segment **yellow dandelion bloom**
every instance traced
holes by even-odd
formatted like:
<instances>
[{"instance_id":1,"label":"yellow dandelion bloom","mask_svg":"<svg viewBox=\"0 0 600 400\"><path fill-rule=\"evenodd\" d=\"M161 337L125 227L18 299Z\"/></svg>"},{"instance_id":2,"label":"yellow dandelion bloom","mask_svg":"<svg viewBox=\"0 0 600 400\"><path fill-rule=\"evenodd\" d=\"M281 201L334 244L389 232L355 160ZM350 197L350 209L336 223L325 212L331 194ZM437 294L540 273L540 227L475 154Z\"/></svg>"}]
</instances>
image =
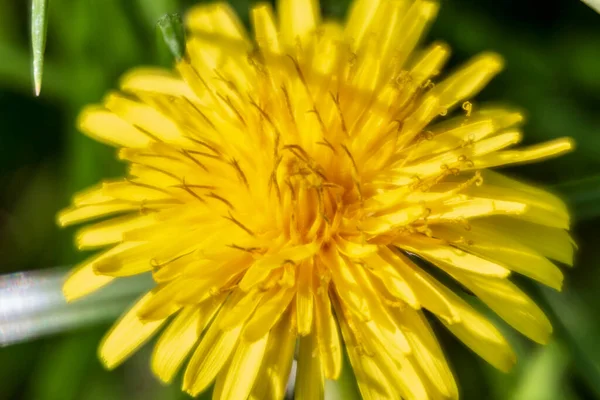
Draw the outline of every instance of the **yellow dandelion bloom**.
<instances>
[{"instance_id":1,"label":"yellow dandelion bloom","mask_svg":"<svg viewBox=\"0 0 600 400\"><path fill-rule=\"evenodd\" d=\"M570 217L562 201L549 193L489 170L494 167L528 162L564 153L574 146L568 138L519 149L511 148L521 140L521 114L511 109L473 105L470 101L504 65L499 55L483 53L444 78L436 79L450 51L442 42L416 51L419 38L436 13L439 4L429 0L356 0L345 24L320 20L318 0L279 0L277 17L267 3L252 7L253 40L227 4L199 5L188 13L186 53L174 72L150 68L133 70L122 78L119 91L109 93L101 104L83 110L78 125L88 136L120 148L117 155L129 165L127 178L107 181L75 196L73 206L59 213L61 226L111 216L79 231L76 241L80 249L109 248L77 268L63 286L69 301L84 296L120 277L150 272L156 283L110 331L98 350L103 363L112 369L165 326L153 350L152 369L159 379L169 383L189 356L182 389L195 396L215 382L214 399L282 399L294 357L297 361L296 399L322 399L325 380L339 377L344 347L364 399L458 398L457 386L424 310L490 364L506 371L516 362L512 349L494 325L435 277L441 274L460 283L517 330L538 343L546 343L553 328L543 312L509 278L514 272L560 290L564 275L549 259L572 265L573 245L567 231Z\"/></svg>"}]
</instances>

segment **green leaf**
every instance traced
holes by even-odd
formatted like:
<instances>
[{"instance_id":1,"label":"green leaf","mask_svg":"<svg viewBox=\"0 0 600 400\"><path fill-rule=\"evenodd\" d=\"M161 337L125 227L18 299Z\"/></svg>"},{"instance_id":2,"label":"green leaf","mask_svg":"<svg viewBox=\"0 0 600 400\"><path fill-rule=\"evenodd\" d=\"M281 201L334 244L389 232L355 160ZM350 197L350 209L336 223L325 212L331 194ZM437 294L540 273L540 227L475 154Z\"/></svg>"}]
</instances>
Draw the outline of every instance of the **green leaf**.
<instances>
[{"instance_id":1,"label":"green leaf","mask_svg":"<svg viewBox=\"0 0 600 400\"><path fill-rule=\"evenodd\" d=\"M157 21L157 25L162 34L164 41L173 55L177 60L181 60L185 53L185 36L182 19L180 15L176 13L171 14L166 14Z\"/></svg>"},{"instance_id":2,"label":"green leaf","mask_svg":"<svg viewBox=\"0 0 600 400\"><path fill-rule=\"evenodd\" d=\"M356 378L353 372L347 353L344 348L343 355L342 369L338 380L326 380L325 385L325 398L329 400L356 400L361 399L359 388L358 389Z\"/></svg>"},{"instance_id":3,"label":"green leaf","mask_svg":"<svg viewBox=\"0 0 600 400\"><path fill-rule=\"evenodd\" d=\"M589 6L596 11L600 13L600 0L581 0Z\"/></svg>"},{"instance_id":4,"label":"green leaf","mask_svg":"<svg viewBox=\"0 0 600 400\"><path fill-rule=\"evenodd\" d=\"M576 370L596 396L600 396L600 349L597 345L597 339L600 334L600 328L596 316L579 296L576 292L567 290L563 293L559 293L551 289L536 285L539 295L538 304L551 314L557 333L564 341L573 360Z\"/></svg>"},{"instance_id":5,"label":"green leaf","mask_svg":"<svg viewBox=\"0 0 600 400\"><path fill-rule=\"evenodd\" d=\"M520 374L518 383L514 389L514 393L509 397L514 400L561 400L565 398L564 388L568 370L569 362L569 357L565 348L556 342L552 342L548 346L537 348L533 356L526 360L526 365L522 374ZM546 382L543 385L539 382Z\"/></svg>"},{"instance_id":6,"label":"green leaf","mask_svg":"<svg viewBox=\"0 0 600 400\"><path fill-rule=\"evenodd\" d=\"M591 219L600 216L600 175L595 175L589 177L573 180L553 186L553 189L563 195L569 206L576 220L582 220Z\"/></svg>"},{"instance_id":7,"label":"green leaf","mask_svg":"<svg viewBox=\"0 0 600 400\"><path fill-rule=\"evenodd\" d=\"M31 39L33 55L33 75L36 97L40 94L43 72L44 53L46 44L48 17L47 9L48 5L48 0L32 0L31 29Z\"/></svg>"}]
</instances>

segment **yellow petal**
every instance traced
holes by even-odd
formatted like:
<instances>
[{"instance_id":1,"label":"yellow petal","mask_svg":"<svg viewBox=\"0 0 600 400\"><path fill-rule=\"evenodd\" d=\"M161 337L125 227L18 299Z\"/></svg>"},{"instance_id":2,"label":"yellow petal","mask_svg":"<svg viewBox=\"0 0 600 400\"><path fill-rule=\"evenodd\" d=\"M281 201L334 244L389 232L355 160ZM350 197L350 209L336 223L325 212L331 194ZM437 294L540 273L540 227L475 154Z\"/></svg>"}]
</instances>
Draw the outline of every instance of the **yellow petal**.
<instances>
[{"instance_id":1,"label":"yellow petal","mask_svg":"<svg viewBox=\"0 0 600 400\"><path fill-rule=\"evenodd\" d=\"M393 51L393 61L396 68L402 67L412 52L429 24L437 14L439 4L434 1L417 1L412 4L399 24L399 29L395 32L391 32L391 37L386 39L390 40L393 45L388 48L387 51ZM385 52L381 57L386 57ZM385 16L389 19L391 16Z\"/></svg>"},{"instance_id":2,"label":"yellow petal","mask_svg":"<svg viewBox=\"0 0 600 400\"><path fill-rule=\"evenodd\" d=\"M469 289L507 322L516 329L531 339L539 343L543 344L547 343L552 332L552 325L541 309L530 298L511 282L505 279L496 279L479 277L465 274L450 274Z\"/></svg>"},{"instance_id":3,"label":"yellow petal","mask_svg":"<svg viewBox=\"0 0 600 400\"><path fill-rule=\"evenodd\" d=\"M395 228L405 226L426 215L426 209L421 205L417 206L413 206L394 211L378 216L365 219L360 226L362 230L372 235L375 235L386 232Z\"/></svg>"},{"instance_id":4,"label":"yellow petal","mask_svg":"<svg viewBox=\"0 0 600 400\"><path fill-rule=\"evenodd\" d=\"M402 135L397 145L406 145L415 138L432 119L441 113L445 113L456 104L473 96L478 92L502 69L503 61L499 55L492 53L483 53L473 59L426 94L421 102L420 106L405 120L403 126Z\"/></svg>"},{"instance_id":5,"label":"yellow petal","mask_svg":"<svg viewBox=\"0 0 600 400\"><path fill-rule=\"evenodd\" d=\"M505 165L525 163L546 158L555 157L570 151L574 149L574 143L572 139L568 138L561 138L518 150L511 150L489 154L474 161L473 167L478 169L483 168L488 168Z\"/></svg>"},{"instance_id":6,"label":"yellow petal","mask_svg":"<svg viewBox=\"0 0 600 400\"><path fill-rule=\"evenodd\" d=\"M241 341L238 345L230 364L220 398L226 400L231 400L244 399L248 397L254 384L267 348L268 338L268 334L254 342L249 342Z\"/></svg>"},{"instance_id":7,"label":"yellow petal","mask_svg":"<svg viewBox=\"0 0 600 400\"><path fill-rule=\"evenodd\" d=\"M412 349L412 355L423 370L428 378L430 383L437 388L442 395L446 398L458 399L458 391L455 380L437 340L427 321L421 313L421 312L406 308L399 313L391 313L404 331Z\"/></svg>"},{"instance_id":8,"label":"yellow petal","mask_svg":"<svg viewBox=\"0 0 600 400\"><path fill-rule=\"evenodd\" d=\"M95 291L109 284L115 278L95 274L92 267L93 258L75 267L69 274L63 284L62 290L63 294L68 302L74 301Z\"/></svg>"},{"instance_id":9,"label":"yellow petal","mask_svg":"<svg viewBox=\"0 0 600 400\"><path fill-rule=\"evenodd\" d=\"M114 278L109 276L99 275L95 269L96 263L101 262L138 244L135 243L123 243L90 258L78 265L68 277L63 285L63 293L68 301L72 301L91 293L111 282Z\"/></svg>"},{"instance_id":10,"label":"yellow petal","mask_svg":"<svg viewBox=\"0 0 600 400\"><path fill-rule=\"evenodd\" d=\"M254 383L249 399L254 400L279 400L284 398L294 355L296 336L292 329L290 313L286 313L277 323L270 332L267 346L260 369Z\"/></svg>"},{"instance_id":11,"label":"yellow petal","mask_svg":"<svg viewBox=\"0 0 600 400\"><path fill-rule=\"evenodd\" d=\"M156 286L151 292L151 296L148 299L138 310L138 317L141 321L146 322L157 320L163 320L181 309L181 306L175 302L175 295L188 283L181 280L177 280L169 283Z\"/></svg>"},{"instance_id":12,"label":"yellow petal","mask_svg":"<svg viewBox=\"0 0 600 400\"><path fill-rule=\"evenodd\" d=\"M494 199L461 197L456 196L456 198L446 202L444 208L434 211L427 217L428 221L433 223L440 222L449 222L464 221L469 218L490 216L497 215L522 215L527 209L527 205L523 203L498 200Z\"/></svg>"},{"instance_id":13,"label":"yellow petal","mask_svg":"<svg viewBox=\"0 0 600 400\"><path fill-rule=\"evenodd\" d=\"M410 153L411 158L416 158L436 154L471 143L476 142L494 133L514 126L524 120L523 114L515 110L491 107L483 107L475 111L466 120L464 116L452 118L435 124L428 128L432 135L432 140L427 140L419 143L417 148Z\"/></svg>"},{"instance_id":14,"label":"yellow petal","mask_svg":"<svg viewBox=\"0 0 600 400\"><path fill-rule=\"evenodd\" d=\"M428 398L426 390L421 380L416 373L409 359L405 357L406 353L400 353L389 347L388 343L395 343L386 339L378 330L378 326L371 321L366 323L360 322L355 322L355 326L366 351L371 355L380 368L382 373L396 390L402 394L400 398L420 399L424 400Z\"/></svg>"},{"instance_id":15,"label":"yellow petal","mask_svg":"<svg viewBox=\"0 0 600 400\"><path fill-rule=\"evenodd\" d=\"M154 220L152 216L142 216L134 215L110 219L93 225L87 226L78 231L76 237L77 245L80 250L86 250L121 242L123 233L129 230L152 224Z\"/></svg>"},{"instance_id":16,"label":"yellow petal","mask_svg":"<svg viewBox=\"0 0 600 400\"><path fill-rule=\"evenodd\" d=\"M440 43L434 43L428 47L410 69L411 84L418 88L420 86L429 78L438 74L449 56L450 50L446 44Z\"/></svg>"},{"instance_id":17,"label":"yellow petal","mask_svg":"<svg viewBox=\"0 0 600 400\"><path fill-rule=\"evenodd\" d=\"M355 0L350 6L349 16L347 21L345 34L349 38L355 49L359 47L371 29L374 20L381 3L381 0Z\"/></svg>"},{"instance_id":18,"label":"yellow petal","mask_svg":"<svg viewBox=\"0 0 600 400\"><path fill-rule=\"evenodd\" d=\"M448 321L458 321L459 317L452 304L447 297L443 286L417 266L404 255L387 249L382 249L380 253L381 257L392 265L405 280L412 289L418 301L422 306L441 318Z\"/></svg>"},{"instance_id":19,"label":"yellow petal","mask_svg":"<svg viewBox=\"0 0 600 400\"><path fill-rule=\"evenodd\" d=\"M371 313L372 319L368 321L359 323L359 330L364 331L363 336L367 336L379 342L375 347L378 347L380 343L385 346L386 352L392 359L396 360L405 358L405 355L411 352L409 344L402 330L395 324L388 311L379 297L380 293L376 292L372 276L367 275L365 267L355 264L348 265L363 291Z\"/></svg>"},{"instance_id":20,"label":"yellow petal","mask_svg":"<svg viewBox=\"0 0 600 400\"><path fill-rule=\"evenodd\" d=\"M249 341L254 341L265 335L279 319L288 307L293 298L295 291L293 288L286 289L280 288L274 288L264 297L262 302L257 307L255 312L245 326L243 333L244 340Z\"/></svg>"},{"instance_id":21,"label":"yellow petal","mask_svg":"<svg viewBox=\"0 0 600 400\"><path fill-rule=\"evenodd\" d=\"M215 314L220 308L226 296L227 295L223 294L209 299L199 305L195 305L184 308L170 324L161 336L154 349L152 357L152 369L155 375L164 382L170 382L183 362L198 340L206 327L212 320Z\"/></svg>"},{"instance_id":22,"label":"yellow petal","mask_svg":"<svg viewBox=\"0 0 600 400\"><path fill-rule=\"evenodd\" d=\"M270 52L276 53L280 53L280 48L277 29L272 8L270 4L263 3L253 7L251 10L251 18L254 29L254 36L260 48Z\"/></svg>"},{"instance_id":23,"label":"yellow petal","mask_svg":"<svg viewBox=\"0 0 600 400\"><path fill-rule=\"evenodd\" d=\"M449 301L451 301L454 308L459 316L458 322L450 323L446 321L442 320L443 324L460 340L486 361L501 371L508 372L516 362L516 356L508 343L494 325L485 317L479 314L463 300L446 288L443 288Z\"/></svg>"},{"instance_id":24,"label":"yellow petal","mask_svg":"<svg viewBox=\"0 0 600 400\"><path fill-rule=\"evenodd\" d=\"M334 380L338 378L342 367L342 347L334 314L332 310L328 291L323 290L316 296L315 305L315 322L318 348L320 353L323 372L325 378Z\"/></svg>"},{"instance_id":25,"label":"yellow petal","mask_svg":"<svg viewBox=\"0 0 600 400\"><path fill-rule=\"evenodd\" d=\"M133 204L120 201L111 201L113 202L95 205L77 206L71 207L61 210L57 217L59 225L63 227L101 217L124 212L127 211L139 210L140 206L136 204Z\"/></svg>"},{"instance_id":26,"label":"yellow petal","mask_svg":"<svg viewBox=\"0 0 600 400\"><path fill-rule=\"evenodd\" d=\"M191 306L183 309L173 320L161 336L154 348L151 363L154 374L164 382L169 383L173 378L182 363L196 342L199 337L199 332L198 327L200 320L200 312L197 306Z\"/></svg>"},{"instance_id":27,"label":"yellow petal","mask_svg":"<svg viewBox=\"0 0 600 400\"><path fill-rule=\"evenodd\" d=\"M528 204L534 204L541 208L548 209L548 210L555 209L563 214L568 214L565 203L560 198L545 190L536 187L510 178L504 175L488 170L481 171L485 186L501 187L504 191L505 195L508 189L514 197L517 193L526 197Z\"/></svg>"},{"instance_id":28,"label":"yellow petal","mask_svg":"<svg viewBox=\"0 0 600 400\"><path fill-rule=\"evenodd\" d=\"M357 243L353 241L346 240L339 236L336 240L337 247L340 252L350 258L362 258L375 253L378 249L379 246L365 243Z\"/></svg>"},{"instance_id":29,"label":"yellow petal","mask_svg":"<svg viewBox=\"0 0 600 400\"><path fill-rule=\"evenodd\" d=\"M120 80L120 89L126 92L152 92L177 97L185 97L191 99L196 99L196 95L185 82L170 71L158 68L136 68L126 73Z\"/></svg>"},{"instance_id":30,"label":"yellow petal","mask_svg":"<svg viewBox=\"0 0 600 400\"><path fill-rule=\"evenodd\" d=\"M279 27L282 39L287 46L295 46L298 39L303 40L308 35L315 32L317 26L320 22L320 8L317 0L278 0Z\"/></svg>"},{"instance_id":31,"label":"yellow petal","mask_svg":"<svg viewBox=\"0 0 600 400\"><path fill-rule=\"evenodd\" d=\"M255 262L247 271L239 285L240 289L246 291L266 278L273 269L283 266L284 263L291 261L295 263L299 262L312 256L318 251L319 247L318 243L311 243L292 247L287 247L280 251L270 255L267 255Z\"/></svg>"},{"instance_id":32,"label":"yellow petal","mask_svg":"<svg viewBox=\"0 0 600 400\"><path fill-rule=\"evenodd\" d=\"M396 388L382 372L379 365L373 356L365 354L364 348L363 344L358 342L352 329L350 329L348 322L345 318L341 317L338 319L350 361L363 399L367 400L390 399L396 399L401 397ZM337 315L343 315L339 304L334 301L335 309Z\"/></svg>"},{"instance_id":33,"label":"yellow petal","mask_svg":"<svg viewBox=\"0 0 600 400\"><path fill-rule=\"evenodd\" d=\"M429 95L433 97L439 96L440 100L439 106L446 109L463 100L467 99L478 93L503 67L503 60L498 54L492 53L482 53L471 60L443 81L432 90Z\"/></svg>"},{"instance_id":34,"label":"yellow petal","mask_svg":"<svg viewBox=\"0 0 600 400\"><path fill-rule=\"evenodd\" d=\"M483 185L470 187L466 189L463 193L471 196L485 198L492 198L500 200L516 202L527 204L527 208L521 217L529 221L556 228L568 229L570 225L570 220L569 213L564 203L557 197L545 191L508 178L499 174L488 171L484 171L481 175L483 179Z\"/></svg>"},{"instance_id":35,"label":"yellow petal","mask_svg":"<svg viewBox=\"0 0 600 400\"><path fill-rule=\"evenodd\" d=\"M405 243L399 244L402 248L414 253L438 266L442 265L449 268L455 268L484 276L504 278L510 274L510 270L501 265L448 245L437 245L429 240L411 241L409 238Z\"/></svg>"},{"instance_id":36,"label":"yellow petal","mask_svg":"<svg viewBox=\"0 0 600 400\"><path fill-rule=\"evenodd\" d=\"M393 296L403 300L412 307L416 309L420 308L420 305L414 292L413 289L397 270L388 262L387 262L377 255L364 260L372 274L378 277L384 286L389 292Z\"/></svg>"},{"instance_id":37,"label":"yellow petal","mask_svg":"<svg viewBox=\"0 0 600 400\"><path fill-rule=\"evenodd\" d=\"M318 400L324 398L324 378L322 368L321 359L317 343L316 335L314 332L309 335L299 338L298 360L295 387L295 399L302 400Z\"/></svg>"},{"instance_id":38,"label":"yellow petal","mask_svg":"<svg viewBox=\"0 0 600 400\"><path fill-rule=\"evenodd\" d=\"M241 331L241 326L228 331L222 331L219 326L220 320L224 311L222 309L215 321L211 325L193 355L188 365L184 376L183 389L194 397L206 389L212 382L228 360L236 345Z\"/></svg>"},{"instance_id":39,"label":"yellow petal","mask_svg":"<svg viewBox=\"0 0 600 400\"><path fill-rule=\"evenodd\" d=\"M132 308L116 322L101 342L99 349L99 356L102 362L107 368L111 369L116 367L148 340L162 325L166 320L159 320L146 323L141 322L137 315L139 309L151 296L150 292L138 300Z\"/></svg>"},{"instance_id":40,"label":"yellow petal","mask_svg":"<svg viewBox=\"0 0 600 400\"><path fill-rule=\"evenodd\" d=\"M261 301L266 296L267 292L258 289L254 289L247 293L238 290L228 303L229 306L220 321L220 328L223 330L228 330L242 325L250 318Z\"/></svg>"},{"instance_id":41,"label":"yellow petal","mask_svg":"<svg viewBox=\"0 0 600 400\"><path fill-rule=\"evenodd\" d=\"M114 146L137 148L142 148L148 145L153 139L136 128L115 114L100 107L96 106L88 106L81 111L77 123L80 130L92 138L104 143Z\"/></svg>"},{"instance_id":42,"label":"yellow petal","mask_svg":"<svg viewBox=\"0 0 600 400\"><path fill-rule=\"evenodd\" d=\"M173 201L172 196L165 189L143 186L132 181L128 181L111 182L105 182L102 186L102 190L104 194L118 200L121 200L131 202L138 202L167 201Z\"/></svg>"},{"instance_id":43,"label":"yellow petal","mask_svg":"<svg viewBox=\"0 0 600 400\"><path fill-rule=\"evenodd\" d=\"M94 271L99 274L111 276L130 276L149 271L152 269L151 257L149 254L149 248L155 246L142 242L124 242L112 248L110 253L93 262Z\"/></svg>"},{"instance_id":44,"label":"yellow petal","mask_svg":"<svg viewBox=\"0 0 600 400\"><path fill-rule=\"evenodd\" d=\"M483 221L472 221L468 231L461 227L451 225L445 226L436 226L432 228L434 236L454 243L456 247L489 260L493 260L510 269L559 290L562 286L563 275L558 267L541 255L509 236L502 235L494 228L481 223Z\"/></svg>"},{"instance_id":45,"label":"yellow petal","mask_svg":"<svg viewBox=\"0 0 600 400\"><path fill-rule=\"evenodd\" d=\"M363 320L371 320L371 314L363 291L349 267L349 263L338 253L336 249L331 248L319 254L324 265L328 268L331 273L336 292L340 297L346 307Z\"/></svg>"},{"instance_id":46,"label":"yellow petal","mask_svg":"<svg viewBox=\"0 0 600 400\"><path fill-rule=\"evenodd\" d=\"M73 198L73 204L77 206L92 205L105 203L115 199L111 197L106 195L103 191L102 187L105 182L110 182L113 180L106 180L98 184L92 186L76 193Z\"/></svg>"},{"instance_id":47,"label":"yellow petal","mask_svg":"<svg viewBox=\"0 0 600 400\"><path fill-rule=\"evenodd\" d=\"M431 157L425 162L418 162L400 169L401 172L407 175L412 176L416 175L422 177L426 177L439 174L441 170L449 168L458 160L465 156L463 147L455 150L444 152L437 156ZM469 153L470 159L477 159L483 157L488 154L518 143L522 140L522 133L517 130L510 130L500 134L478 141L471 145ZM465 168L457 167L460 169L472 169L472 167Z\"/></svg>"},{"instance_id":48,"label":"yellow petal","mask_svg":"<svg viewBox=\"0 0 600 400\"><path fill-rule=\"evenodd\" d=\"M313 321L313 312L314 306L312 282L313 274L313 262L306 262L299 265L298 278L298 289L296 295L296 309L298 333L301 337L310 333Z\"/></svg>"},{"instance_id":49,"label":"yellow petal","mask_svg":"<svg viewBox=\"0 0 600 400\"><path fill-rule=\"evenodd\" d=\"M574 252L574 242L568 233L564 230L539 225L513 218L501 217L488 217L477 222L481 224L517 241L523 245L534 250L544 256L555 260L570 266L573 266ZM544 240L539 240L539 238L544 238Z\"/></svg>"},{"instance_id":50,"label":"yellow petal","mask_svg":"<svg viewBox=\"0 0 600 400\"><path fill-rule=\"evenodd\" d=\"M224 2L219 2L214 4L204 4L198 5L190 9L186 15L186 25L192 32L196 34L205 32L219 34L229 39L240 40L246 39L247 36L243 25L230 5Z\"/></svg>"},{"instance_id":51,"label":"yellow petal","mask_svg":"<svg viewBox=\"0 0 600 400\"><path fill-rule=\"evenodd\" d=\"M157 109L149 105L144 104L117 93L109 93L104 100L104 106L118 116L132 125L147 132L163 141L173 143L187 143L183 139L181 132L175 123L157 110Z\"/></svg>"}]
</instances>

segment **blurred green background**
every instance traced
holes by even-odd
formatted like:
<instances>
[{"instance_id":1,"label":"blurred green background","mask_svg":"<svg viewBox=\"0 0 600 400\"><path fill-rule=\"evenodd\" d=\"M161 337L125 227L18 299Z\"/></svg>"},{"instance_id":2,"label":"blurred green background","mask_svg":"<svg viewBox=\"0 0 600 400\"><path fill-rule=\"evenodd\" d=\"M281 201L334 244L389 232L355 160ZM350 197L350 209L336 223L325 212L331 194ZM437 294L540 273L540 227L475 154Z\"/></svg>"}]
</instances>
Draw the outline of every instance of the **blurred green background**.
<instances>
[{"instance_id":1,"label":"blurred green background","mask_svg":"<svg viewBox=\"0 0 600 400\"><path fill-rule=\"evenodd\" d=\"M553 342L545 347L536 346L500 323L519 355L519 363L509 375L495 371L440 329L439 334L460 384L463 399L571 400L600 398L600 246L596 245L600 231L600 16L578 0L557 0L553 2L519 2L511 0L445 0L428 38L448 41L454 51L450 64L455 65L483 50L495 50L506 56L506 70L479 96L478 100L497 100L527 109L526 140L531 143L568 135L579 143L576 152L566 157L507 171L524 179L534 180L563 195L571 207L574 217L574 234L580 247L575 269L568 271L562 295L530 284L528 288L553 319L556 333ZM171 65L171 56L156 31L155 21L165 13L184 12L194 0L50 0L48 39L42 96L33 97L29 35L29 0L0 0L0 211L0 274L70 264L83 257L72 249L72 230L58 230L53 215L67 204L71 194L105 177L119 175L123 169L115 160L114 151L83 136L73 128L77 112L86 103L99 101L106 90L115 87L118 77L130 67L141 64ZM96 346L107 326L101 325L0 349L0 399L70 400L75 399L183 399L178 383L168 387L160 386L148 372L149 346L113 372L104 371L96 358ZM349 0L322 0L323 15L340 18L345 14ZM250 0L231 1L246 24ZM343 398L348 398L353 388L351 376L345 378Z\"/></svg>"}]
</instances>

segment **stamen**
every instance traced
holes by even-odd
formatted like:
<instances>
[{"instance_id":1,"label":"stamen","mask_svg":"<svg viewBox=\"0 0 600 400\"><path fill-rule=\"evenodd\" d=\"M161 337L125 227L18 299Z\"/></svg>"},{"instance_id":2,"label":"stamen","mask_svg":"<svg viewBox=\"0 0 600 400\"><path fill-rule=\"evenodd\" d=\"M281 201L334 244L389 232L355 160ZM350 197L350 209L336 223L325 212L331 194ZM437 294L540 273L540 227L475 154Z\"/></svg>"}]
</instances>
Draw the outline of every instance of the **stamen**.
<instances>
[{"instance_id":1,"label":"stamen","mask_svg":"<svg viewBox=\"0 0 600 400\"><path fill-rule=\"evenodd\" d=\"M163 188L147 184L141 182L135 181L128 177L124 179L129 183L135 186L143 187L149 189L155 190L168 195L171 196L172 194L167 190Z\"/></svg>"},{"instance_id":2,"label":"stamen","mask_svg":"<svg viewBox=\"0 0 600 400\"><path fill-rule=\"evenodd\" d=\"M282 155L281 157L280 155L275 162L271 175L268 186L269 187L269 191L274 187L275 187L277 195L279 202L281 202L281 194L279 184L277 180L277 171L283 159Z\"/></svg>"},{"instance_id":3,"label":"stamen","mask_svg":"<svg viewBox=\"0 0 600 400\"><path fill-rule=\"evenodd\" d=\"M187 185L185 181L185 177L183 178L182 179L182 184L180 185L175 186L183 189L191 195L203 203L207 204L206 203L206 201L200 196L191 189L189 185Z\"/></svg>"},{"instance_id":4,"label":"stamen","mask_svg":"<svg viewBox=\"0 0 600 400\"><path fill-rule=\"evenodd\" d=\"M235 159L231 159L230 163L234 168L236 171L240 180L244 183L247 188L250 188L249 183L246 176L243 171L239 165L238 161Z\"/></svg>"},{"instance_id":5,"label":"stamen","mask_svg":"<svg viewBox=\"0 0 600 400\"><path fill-rule=\"evenodd\" d=\"M189 99L186 97L182 97L188 104L194 108L194 109L205 121L213 130L218 131L216 127L212 121L206 116L207 115ZM211 148L212 150L217 151Z\"/></svg>"},{"instance_id":6,"label":"stamen","mask_svg":"<svg viewBox=\"0 0 600 400\"><path fill-rule=\"evenodd\" d=\"M258 247L245 247L234 244L229 244L231 245L224 245L226 246L234 249L239 250L253 254L260 253L261 251L262 250Z\"/></svg>"},{"instance_id":7,"label":"stamen","mask_svg":"<svg viewBox=\"0 0 600 400\"><path fill-rule=\"evenodd\" d=\"M205 80L198 72L194 66L190 63L191 68L197 78L207 90L213 101L213 105L214 104L218 105L224 112L224 108L218 100L219 100L218 96L215 93L213 89L208 84Z\"/></svg>"},{"instance_id":8,"label":"stamen","mask_svg":"<svg viewBox=\"0 0 600 400\"><path fill-rule=\"evenodd\" d=\"M208 168L201 162L194 157L186 150L182 149L181 152L181 153L189 159L195 164L201 168L206 172L209 172Z\"/></svg>"},{"instance_id":9,"label":"stamen","mask_svg":"<svg viewBox=\"0 0 600 400\"><path fill-rule=\"evenodd\" d=\"M334 154L338 154L337 153L333 145L324 137L322 142L316 142L317 145L321 145L325 146L329 148L333 151Z\"/></svg>"},{"instance_id":10,"label":"stamen","mask_svg":"<svg viewBox=\"0 0 600 400\"><path fill-rule=\"evenodd\" d=\"M356 175L360 174L359 173L357 165L354 158L350 152L350 151L346 145L344 144L341 145L341 146L351 161L352 165L353 165L353 169Z\"/></svg>"},{"instance_id":11,"label":"stamen","mask_svg":"<svg viewBox=\"0 0 600 400\"><path fill-rule=\"evenodd\" d=\"M318 211L321 216L329 226L332 223L326 213L325 208L324 196L322 187L318 187L316 191L317 191L317 195Z\"/></svg>"},{"instance_id":12,"label":"stamen","mask_svg":"<svg viewBox=\"0 0 600 400\"><path fill-rule=\"evenodd\" d=\"M218 156L222 156L221 152L216 148L206 142L205 141L190 137L186 136L188 139L200 145L205 147L210 150Z\"/></svg>"},{"instance_id":13,"label":"stamen","mask_svg":"<svg viewBox=\"0 0 600 400\"><path fill-rule=\"evenodd\" d=\"M219 156L200 151L194 150L185 149L185 151L191 154L192 154L209 158L215 159L221 161L223 161L221 157Z\"/></svg>"},{"instance_id":14,"label":"stamen","mask_svg":"<svg viewBox=\"0 0 600 400\"><path fill-rule=\"evenodd\" d=\"M232 222L249 234L251 236L256 237L255 233L253 232L248 228L232 216L231 212L230 211L228 216L224 216L222 217Z\"/></svg>"},{"instance_id":15,"label":"stamen","mask_svg":"<svg viewBox=\"0 0 600 400\"><path fill-rule=\"evenodd\" d=\"M462 109L466 111L466 116L467 118L471 116L472 111L473 107L472 103L468 101L465 101L462 105Z\"/></svg>"},{"instance_id":16,"label":"stamen","mask_svg":"<svg viewBox=\"0 0 600 400\"><path fill-rule=\"evenodd\" d=\"M227 205L227 206L233 210L235 210L234 206L227 200L224 198L218 195L213 192L212 192L207 195L207 196L218 200L222 202Z\"/></svg>"},{"instance_id":17,"label":"stamen","mask_svg":"<svg viewBox=\"0 0 600 400\"><path fill-rule=\"evenodd\" d=\"M136 124L132 124L134 127L144 134L157 142L164 142L164 141L150 132L140 126Z\"/></svg>"},{"instance_id":18,"label":"stamen","mask_svg":"<svg viewBox=\"0 0 600 400\"><path fill-rule=\"evenodd\" d=\"M168 176L173 178L178 181L180 180L180 177L177 175L168 171L160 169L160 168L145 164L137 162L131 161L131 164L136 164L155 171L162 173Z\"/></svg>"},{"instance_id":19,"label":"stamen","mask_svg":"<svg viewBox=\"0 0 600 400\"><path fill-rule=\"evenodd\" d=\"M232 110L239 120L244 127L248 127L247 126L246 122L241 113L235 106L231 100L230 96L225 96L218 92L217 91L217 96Z\"/></svg>"},{"instance_id":20,"label":"stamen","mask_svg":"<svg viewBox=\"0 0 600 400\"><path fill-rule=\"evenodd\" d=\"M152 153L146 153L136 152L135 155L146 158L158 158L179 161L180 159L176 157L167 155Z\"/></svg>"},{"instance_id":21,"label":"stamen","mask_svg":"<svg viewBox=\"0 0 600 400\"><path fill-rule=\"evenodd\" d=\"M307 113L312 113L316 116L323 134L324 135L328 134L327 133L327 130L320 114L317 108L316 109L316 105L312 105L314 106L313 109L307 111Z\"/></svg>"},{"instance_id":22,"label":"stamen","mask_svg":"<svg viewBox=\"0 0 600 400\"><path fill-rule=\"evenodd\" d=\"M284 99L288 112L293 124L296 125L295 117L289 94L289 93L286 87L282 84L281 87L284 97Z\"/></svg>"},{"instance_id":23,"label":"stamen","mask_svg":"<svg viewBox=\"0 0 600 400\"><path fill-rule=\"evenodd\" d=\"M238 89L234 82L224 77L221 72L216 69L213 69L214 74L215 72L216 78L214 78L225 83L230 90L236 94L241 97Z\"/></svg>"},{"instance_id":24,"label":"stamen","mask_svg":"<svg viewBox=\"0 0 600 400\"><path fill-rule=\"evenodd\" d=\"M342 132L344 133L346 137L350 136L346 125L344 116L341 108L339 95L340 97L339 90L335 95L331 92L330 91L330 95L336 107L340 120Z\"/></svg>"},{"instance_id":25,"label":"stamen","mask_svg":"<svg viewBox=\"0 0 600 400\"><path fill-rule=\"evenodd\" d=\"M168 260L163 262L159 262L156 258L151 258L150 263L155 272L159 269L160 269L171 263L189 255L195 252L195 250L192 250L187 252L180 255L174 257Z\"/></svg>"}]
</instances>

